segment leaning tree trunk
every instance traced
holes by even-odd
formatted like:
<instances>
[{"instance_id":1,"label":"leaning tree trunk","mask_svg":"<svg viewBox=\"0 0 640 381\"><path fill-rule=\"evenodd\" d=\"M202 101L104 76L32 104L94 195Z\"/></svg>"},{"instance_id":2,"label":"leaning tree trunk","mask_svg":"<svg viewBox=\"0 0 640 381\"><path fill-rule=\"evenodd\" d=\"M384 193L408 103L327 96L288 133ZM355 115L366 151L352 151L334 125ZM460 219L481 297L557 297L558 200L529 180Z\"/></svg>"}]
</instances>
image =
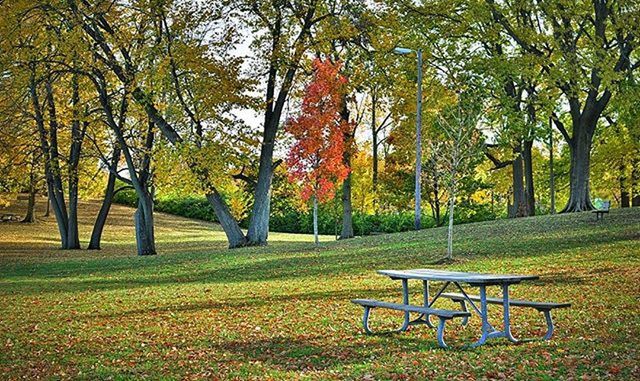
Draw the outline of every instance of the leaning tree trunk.
<instances>
[{"instance_id":1,"label":"leaning tree trunk","mask_svg":"<svg viewBox=\"0 0 640 381\"><path fill-rule=\"evenodd\" d=\"M527 216L535 216L535 195L533 173L532 153L532 149L533 141L529 140L525 140L523 144L523 155L525 186L525 201L527 209Z\"/></svg>"},{"instance_id":2,"label":"leaning tree trunk","mask_svg":"<svg viewBox=\"0 0 640 381\"><path fill-rule=\"evenodd\" d=\"M113 176L114 181L112 181L112 175L110 175L104 198L99 212L96 218L92 232L90 241L87 250L101 250L101 238L115 193L115 176Z\"/></svg>"},{"instance_id":3,"label":"leaning tree trunk","mask_svg":"<svg viewBox=\"0 0 640 381\"><path fill-rule=\"evenodd\" d=\"M583 128L575 130L573 139L569 145L571 154L570 177L570 196L568 201L561 213L586 211L595 209L590 198L590 155L592 144L592 136Z\"/></svg>"},{"instance_id":4,"label":"leaning tree trunk","mask_svg":"<svg viewBox=\"0 0 640 381\"><path fill-rule=\"evenodd\" d=\"M113 152L108 180L103 201L94 225L88 249L91 250L101 250L101 238L112 203L116 192L115 191L116 178L115 173L117 170L118 164L120 157L120 149L116 146Z\"/></svg>"},{"instance_id":5,"label":"leaning tree trunk","mask_svg":"<svg viewBox=\"0 0 640 381\"><path fill-rule=\"evenodd\" d=\"M248 245L266 245L268 237L270 208L271 186L273 174L273 151L277 126L268 125L265 129L260 158L258 177L256 185L254 200L247 236Z\"/></svg>"},{"instance_id":6,"label":"leaning tree trunk","mask_svg":"<svg viewBox=\"0 0 640 381\"><path fill-rule=\"evenodd\" d=\"M156 255L154 232L153 207L153 200L151 194L146 191L138 195L138 208L134 214L137 248L138 255Z\"/></svg>"},{"instance_id":7,"label":"leaning tree trunk","mask_svg":"<svg viewBox=\"0 0 640 381\"><path fill-rule=\"evenodd\" d=\"M235 248L242 247L247 245L247 240L242 231L237 221L231 213L227 205L217 190L213 189L214 190L206 195L207 199L214 210L217 220L221 225L227 237L229 244L229 248Z\"/></svg>"}]
</instances>

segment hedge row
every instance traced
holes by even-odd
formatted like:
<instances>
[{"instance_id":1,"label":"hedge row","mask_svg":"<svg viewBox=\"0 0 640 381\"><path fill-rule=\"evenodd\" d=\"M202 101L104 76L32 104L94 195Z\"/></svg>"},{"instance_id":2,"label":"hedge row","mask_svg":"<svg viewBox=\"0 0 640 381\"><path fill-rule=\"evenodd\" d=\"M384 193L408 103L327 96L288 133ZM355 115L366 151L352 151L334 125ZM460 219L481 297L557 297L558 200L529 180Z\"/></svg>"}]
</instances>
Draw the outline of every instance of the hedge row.
<instances>
[{"instance_id":1,"label":"hedge row","mask_svg":"<svg viewBox=\"0 0 640 381\"><path fill-rule=\"evenodd\" d=\"M387 213L374 215L355 212L353 216L353 226L355 235L369 235L373 233L392 233L412 230L414 225L414 216L412 212ZM191 197L160 197L155 200L155 210L161 212L212 222L217 222L215 213L205 197L189 196ZM309 234L313 232L313 224L312 213L305 213L291 210L285 211L273 210L270 220L270 230L275 232L298 233L305 233ZM456 224L494 219L498 217L485 205L466 205L462 202L458 208L454 219ZM328 235L339 234L341 229L340 217L336 215L332 205L320 208L318 220L319 233ZM137 196L133 190L118 192L113 202L134 207L137 205ZM430 228L436 225L431 215L424 215L422 219L422 228ZM243 228L247 228L248 218L239 223Z\"/></svg>"}]
</instances>

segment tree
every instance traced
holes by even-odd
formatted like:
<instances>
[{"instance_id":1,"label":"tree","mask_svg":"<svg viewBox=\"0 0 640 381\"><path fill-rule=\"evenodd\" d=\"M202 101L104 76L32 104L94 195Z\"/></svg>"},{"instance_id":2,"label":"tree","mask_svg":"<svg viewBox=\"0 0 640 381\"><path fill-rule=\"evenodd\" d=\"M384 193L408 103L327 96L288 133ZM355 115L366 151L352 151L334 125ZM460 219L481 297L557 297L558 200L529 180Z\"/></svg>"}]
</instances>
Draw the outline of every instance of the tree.
<instances>
[{"instance_id":1,"label":"tree","mask_svg":"<svg viewBox=\"0 0 640 381\"><path fill-rule=\"evenodd\" d=\"M323 1L317 0L302 2L270 1L249 1L247 7L253 17L252 28L259 36L253 44L260 49L258 55L266 60L267 83L265 87L263 128L258 171L253 204L247 235L247 245L265 245L268 237L271 194L271 185L274 167L273 156L277 133L280 126L280 120L302 58L313 42L313 29L316 24L338 12L338 9L330 9ZM340 6L337 2L333 6Z\"/></svg>"},{"instance_id":2,"label":"tree","mask_svg":"<svg viewBox=\"0 0 640 381\"><path fill-rule=\"evenodd\" d=\"M345 149L345 133L352 129L352 125L341 116L344 88L347 82L346 78L340 74L341 64L325 60L316 59L313 63L314 73L313 79L305 89L300 115L288 121L285 130L293 136L294 142L287 159L291 179L302 182L302 196L303 200L313 199L313 218L315 243L318 244L318 202L324 202L333 198L337 186L347 178L350 169L344 164L343 158Z\"/></svg>"},{"instance_id":3,"label":"tree","mask_svg":"<svg viewBox=\"0 0 640 381\"><path fill-rule=\"evenodd\" d=\"M483 147L482 135L477 128L480 117L479 103L466 94L460 94L457 105L450 106L444 110L437 120L437 127L442 131L444 148L442 151L446 157L446 162L444 178L447 187L449 203L449 214L447 254L446 259L451 260L453 251L453 232L454 212L456 200L456 194L459 188L460 181L471 173L478 160Z\"/></svg>"},{"instance_id":4,"label":"tree","mask_svg":"<svg viewBox=\"0 0 640 381\"><path fill-rule=\"evenodd\" d=\"M557 1L524 4L498 3L492 0L486 0L487 7L500 34L509 40L513 47L519 49L524 56L539 63L547 86L557 88L562 94L570 115L572 129L568 129L560 117L554 116L555 125L562 134L571 151L570 188L569 200L563 211L574 212L593 209L589 193L590 161L593 138L598 122L617 89L617 85L628 73L640 67L640 63L632 55L637 44L637 31L640 24L640 7L637 2L604 0L582 1L568 3Z\"/></svg>"},{"instance_id":5,"label":"tree","mask_svg":"<svg viewBox=\"0 0 640 381\"><path fill-rule=\"evenodd\" d=\"M223 57L218 57L216 48L232 42L233 33L222 33L212 40L206 38L211 37L209 24L221 19L224 12L218 3L211 4L211 8L199 9L197 4L183 4L187 9L180 8L181 4L170 1L151 8L139 7L130 7L126 4L99 4L94 6L85 1L68 0L65 8L60 9L64 17L80 26L98 63L108 69L127 90L134 102L144 110L148 119L182 155L199 182L213 208L229 242L230 247L246 246L247 240L213 181L218 174L212 169L225 168L224 159L217 162L208 160L210 152L224 146L208 139L212 136L218 138L218 131L212 131L210 127L219 127L227 121L221 116L238 101L236 76L240 62L228 56L228 50L221 49ZM165 113L157 94L173 95L162 100L172 103L171 113ZM127 18L117 17L121 12L129 14ZM177 49L184 49L184 55L175 54ZM146 65L150 58L153 65ZM158 84L168 84L164 88Z\"/></svg>"}]
</instances>

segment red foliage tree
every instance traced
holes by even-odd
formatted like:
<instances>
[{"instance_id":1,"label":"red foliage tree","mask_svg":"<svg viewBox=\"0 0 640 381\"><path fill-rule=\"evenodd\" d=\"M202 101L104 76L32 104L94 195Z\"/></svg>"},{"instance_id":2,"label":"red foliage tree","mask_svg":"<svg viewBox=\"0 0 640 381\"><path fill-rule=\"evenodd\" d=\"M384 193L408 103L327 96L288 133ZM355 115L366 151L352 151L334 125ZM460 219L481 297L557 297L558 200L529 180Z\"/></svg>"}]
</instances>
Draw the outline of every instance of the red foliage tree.
<instances>
[{"instance_id":1,"label":"red foliage tree","mask_svg":"<svg viewBox=\"0 0 640 381\"><path fill-rule=\"evenodd\" d=\"M314 197L314 231L317 240L317 202L324 202L333 198L336 188L342 183L349 173L349 169L343 161L343 155L347 144L345 140L346 133L353 129L352 123L342 120L339 113L342 106L343 96L346 89L347 79L340 74L341 64L325 60L317 59L313 61L314 73L312 81L306 86L300 115L287 121L285 130L295 138L287 159L290 180L302 183L302 199L307 200Z\"/></svg>"}]
</instances>

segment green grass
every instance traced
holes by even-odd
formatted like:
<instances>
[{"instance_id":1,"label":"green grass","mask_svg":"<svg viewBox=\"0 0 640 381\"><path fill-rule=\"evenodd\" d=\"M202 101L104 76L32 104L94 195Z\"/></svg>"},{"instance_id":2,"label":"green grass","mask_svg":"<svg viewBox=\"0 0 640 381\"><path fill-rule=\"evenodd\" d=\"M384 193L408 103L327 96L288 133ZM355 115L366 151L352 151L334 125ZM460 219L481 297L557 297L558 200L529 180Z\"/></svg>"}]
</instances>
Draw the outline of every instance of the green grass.
<instances>
[{"instance_id":1,"label":"green grass","mask_svg":"<svg viewBox=\"0 0 640 381\"><path fill-rule=\"evenodd\" d=\"M0 378L169 379L466 379L470 378L547 379L640 378L638 347L640 343L640 209L614 210L599 223L591 213L531 218L456 226L456 263L445 266L435 264L446 248L445 229L433 229L333 242L326 236L320 248L315 248L309 235L272 234L269 246L226 251L222 233L215 225L159 214L157 220L158 257L136 257L131 224L132 209L116 206L105 232L104 251L57 251L55 223L51 218L33 225L10 223L0 225ZM540 300L573 301L572 308L555 313L556 334L551 341L513 345L501 340L474 350L442 350L437 347L434 332L426 327L415 327L404 334L365 336L360 325L361 309L348 301L356 297L400 300L399 284L374 273L377 268L434 267L485 272L506 272L541 275L540 281L511 287L513 296ZM518 308L513 313L514 333L525 337L544 334L544 322L540 313ZM450 344L461 345L476 339L480 322L475 316L465 330L452 323L446 334ZM402 318L398 312L374 311L372 324L378 329L394 327ZM82 204L82 237L88 238L97 203L87 202ZM499 327L500 307L491 306L491 317ZM415 284L412 299L419 302L419 286Z\"/></svg>"}]
</instances>

